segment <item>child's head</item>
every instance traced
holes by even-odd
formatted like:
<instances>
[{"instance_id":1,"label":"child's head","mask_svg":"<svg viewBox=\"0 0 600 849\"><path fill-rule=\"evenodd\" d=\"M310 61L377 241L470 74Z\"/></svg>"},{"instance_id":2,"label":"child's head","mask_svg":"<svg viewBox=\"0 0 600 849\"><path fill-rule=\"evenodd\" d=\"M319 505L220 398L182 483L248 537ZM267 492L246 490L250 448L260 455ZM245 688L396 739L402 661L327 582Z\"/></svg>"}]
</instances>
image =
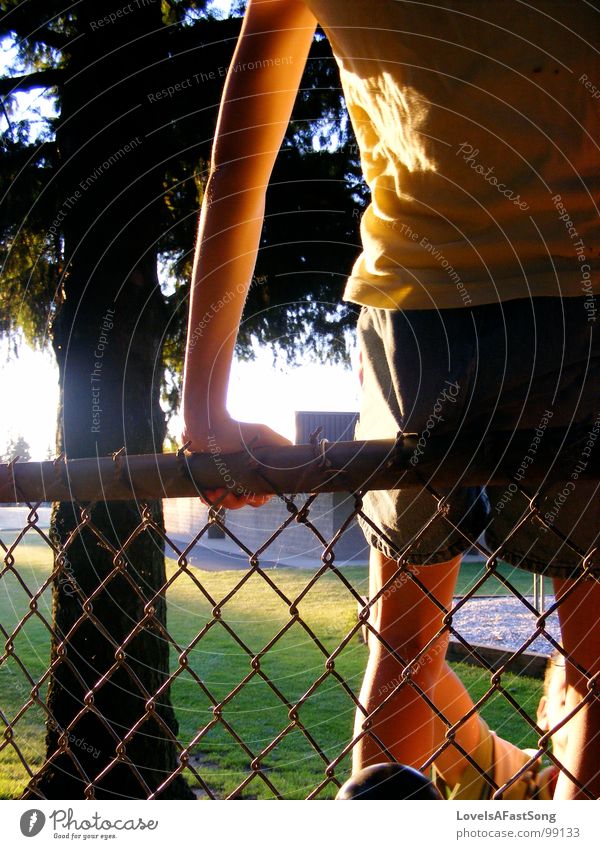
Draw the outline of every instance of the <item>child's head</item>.
<instances>
[{"instance_id":1,"label":"child's head","mask_svg":"<svg viewBox=\"0 0 600 849\"><path fill-rule=\"evenodd\" d=\"M564 717L566 713L566 688L565 659L556 649L550 657L547 664L544 682L544 693L540 700L537 711L537 723L544 733L555 727ZM568 723L553 735L551 739L553 752L560 761L566 747L568 734Z\"/></svg>"}]
</instances>

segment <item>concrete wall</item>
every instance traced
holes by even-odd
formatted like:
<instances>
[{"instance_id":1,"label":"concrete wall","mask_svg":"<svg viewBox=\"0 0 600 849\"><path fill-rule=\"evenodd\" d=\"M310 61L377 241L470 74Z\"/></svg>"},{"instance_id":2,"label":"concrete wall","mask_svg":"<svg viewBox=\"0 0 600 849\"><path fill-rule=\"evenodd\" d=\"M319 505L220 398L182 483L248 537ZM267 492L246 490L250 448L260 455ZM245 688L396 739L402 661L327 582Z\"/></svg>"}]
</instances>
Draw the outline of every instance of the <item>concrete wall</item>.
<instances>
[{"instance_id":1,"label":"concrete wall","mask_svg":"<svg viewBox=\"0 0 600 849\"><path fill-rule=\"evenodd\" d=\"M198 498L172 498L163 500L165 526L167 534L179 539L188 539L198 532L207 521L208 510Z\"/></svg>"},{"instance_id":2,"label":"concrete wall","mask_svg":"<svg viewBox=\"0 0 600 849\"><path fill-rule=\"evenodd\" d=\"M245 507L239 510L227 510L225 523L227 528L253 553L266 543L269 538L290 516L285 503L275 496L268 504L260 508ZM268 547L262 555L265 559L291 565L301 565L303 561L319 560L323 552L323 545L311 530L293 519L288 526ZM207 508L196 498L168 499L164 501L166 532L175 539L189 541L207 521ZM353 499L344 493L326 493L318 496L311 506L308 519L329 542L353 508ZM348 561L367 562L366 544L363 535L354 520L336 545L334 553L336 561L343 562ZM307 496L299 494L294 502L299 509L304 504Z\"/></svg>"}]
</instances>

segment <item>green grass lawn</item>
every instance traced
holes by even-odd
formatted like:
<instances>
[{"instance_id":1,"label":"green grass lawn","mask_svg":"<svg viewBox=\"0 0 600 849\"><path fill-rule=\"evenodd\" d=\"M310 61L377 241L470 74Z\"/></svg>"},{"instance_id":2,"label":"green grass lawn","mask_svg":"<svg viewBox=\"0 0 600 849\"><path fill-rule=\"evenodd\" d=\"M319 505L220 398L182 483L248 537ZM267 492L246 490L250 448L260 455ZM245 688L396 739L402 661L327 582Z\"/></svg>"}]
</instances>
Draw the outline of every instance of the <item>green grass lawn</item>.
<instances>
[{"instance_id":1,"label":"green grass lawn","mask_svg":"<svg viewBox=\"0 0 600 849\"><path fill-rule=\"evenodd\" d=\"M508 580L513 588L524 595L533 595L533 574L501 562L498 568L498 573ZM485 564L481 562L470 562L462 564L457 583L456 594L463 595L474 587L478 580L486 573ZM485 581L477 590L475 596L500 596L510 594L510 590L494 575L490 573ZM544 579L545 594L552 594L552 583L550 579Z\"/></svg>"},{"instance_id":2,"label":"green grass lawn","mask_svg":"<svg viewBox=\"0 0 600 849\"><path fill-rule=\"evenodd\" d=\"M242 739L255 757L289 724L288 710L258 673L252 673L249 654L234 640L220 622L215 623L189 653L189 666L197 673L216 700L223 700L248 675L248 684L223 706L223 717ZM222 621L232 628L254 656L260 653L290 619L288 604L276 595L261 576L253 575L222 608ZM292 706L324 672L325 656L300 624L295 622L261 659L260 669ZM350 738L354 713L352 701L332 674L328 676L299 710L299 720L315 740L328 761L336 757ZM297 603L300 616L321 641L326 652L332 652L356 622L356 602L335 574L327 574ZM34 768L42 764L44 717L37 705L20 714L32 688L15 659L10 655L0 668L0 721L14 723L14 740L26 761ZM293 728L262 760L264 770L284 797L303 798L324 778L324 763L298 728ZM228 795L249 773L250 756L237 744L221 722L209 730L194 749L194 765L218 796ZM168 592L168 630L180 646L187 646L211 618L211 607L188 575L180 574ZM212 705L189 673L184 671L173 684L172 697L180 727L179 738L185 746L212 720ZM38 681L49 661L49 633L39 618L31 617L14 641L15 652L33 679ZM503 697L497 693L484 707L481 713L492 728L519 745L534 745L534 735ZM39 587L49 574L50 562L46 545L31 534L31 541L17 547L19 573L29 588ZM14 576L8 573L0 581L0 621L6 637L28 610L28 598ZM0 752L0 798L17 798L28 777L15 748L7 741ZM368 654L366 648L356 634L335 660L335 670L357 694ZM541 690L540 681L508 674L502 677L505 688L533 716ZM215 600L222 600L243 577L244 571L210 572L194 570L194 574ZM313 571L277 568L267 573L288 600L297 599ZM454 666L475 700L489 688L489 675L473 666ZM343 573L360 594L366 593L367 575L365 567L346 568ZM468 564L461 575L459 593L472 585L482 567ZM271 791L256 777L247 787L246 797L271 797ZM40 599L39 612L50 621L51 597L48 589ZM530 576L518 573L510 577L523 593ZM487 595L504 589L494 578L480 591ZM337 773L343 779L349 771L349 757L339 765ZM177 669L177 651L171 650L171 668ZM177 570L174 562L168 560L168 575ZM333 786L323 794L326 799L335 793Z\"/></svg>"}]
</instances>

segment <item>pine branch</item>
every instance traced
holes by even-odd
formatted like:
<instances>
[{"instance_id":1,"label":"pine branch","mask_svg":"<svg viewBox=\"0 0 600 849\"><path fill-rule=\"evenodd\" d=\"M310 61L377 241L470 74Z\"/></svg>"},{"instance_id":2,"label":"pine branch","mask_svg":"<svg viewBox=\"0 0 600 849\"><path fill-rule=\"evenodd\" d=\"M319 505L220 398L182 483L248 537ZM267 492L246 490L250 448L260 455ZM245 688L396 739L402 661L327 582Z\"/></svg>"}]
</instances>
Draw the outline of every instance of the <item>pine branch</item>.
<instances>
[{"instance_id":1,"label":"pine branch","mask_svg":"<svg viewBox=\"0 0 600 849\"><path fill-rule=\"evenodd\" d=\"M13 93L17 91L28 91L34 88L42 87L44 88L62 84L65 80L65 71L62 69L49 69L29 74L20 76L0 78L0 94L5 96Z\"/></svg>"},{"instance_id":2,"label":"pine branch","mask_svg":"<svg viewBox=\"0 0 600 849\"><path fill-rule=\"evenodd\" d=\"M64 50L70 43L73 40L56 31L42 27L41 26L30 32L26 32L20 28L22 27L6 25L5 21L5 26L0 29L0 34L14 36L18 42L32 42L38 44L42 44L60 51Z\"/></svg>"}]
</instances>

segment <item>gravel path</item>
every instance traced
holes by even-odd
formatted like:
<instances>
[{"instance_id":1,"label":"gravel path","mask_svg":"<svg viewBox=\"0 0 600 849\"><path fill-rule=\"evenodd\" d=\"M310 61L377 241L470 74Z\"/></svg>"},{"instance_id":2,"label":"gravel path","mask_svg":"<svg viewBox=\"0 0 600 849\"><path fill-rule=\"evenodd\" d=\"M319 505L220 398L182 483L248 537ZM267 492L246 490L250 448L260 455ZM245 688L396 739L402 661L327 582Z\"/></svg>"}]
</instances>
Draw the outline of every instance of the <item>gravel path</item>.
<instances>
[{"instance_id":1,"label":"gravel path","mask_svg":"<svg viewBox=\"0 0 600 849\"><path fill-rule=\"evenodd\" d=\"M536 618L521 601L513 597L488 597L470 599L453 618L453 626L466 640L474 645L485 645L497 648L515 650L536 630ZM554 647L543 637L537 637L533 643L527 647L527 651L550 655ZM555 640L560 641L560 629L556 612L546 621L546 629ZM551 597L545 597L546 610L555 600ZM528 596L528 600L533 606L533 598Z\"/></svg>"}]
</instances>

